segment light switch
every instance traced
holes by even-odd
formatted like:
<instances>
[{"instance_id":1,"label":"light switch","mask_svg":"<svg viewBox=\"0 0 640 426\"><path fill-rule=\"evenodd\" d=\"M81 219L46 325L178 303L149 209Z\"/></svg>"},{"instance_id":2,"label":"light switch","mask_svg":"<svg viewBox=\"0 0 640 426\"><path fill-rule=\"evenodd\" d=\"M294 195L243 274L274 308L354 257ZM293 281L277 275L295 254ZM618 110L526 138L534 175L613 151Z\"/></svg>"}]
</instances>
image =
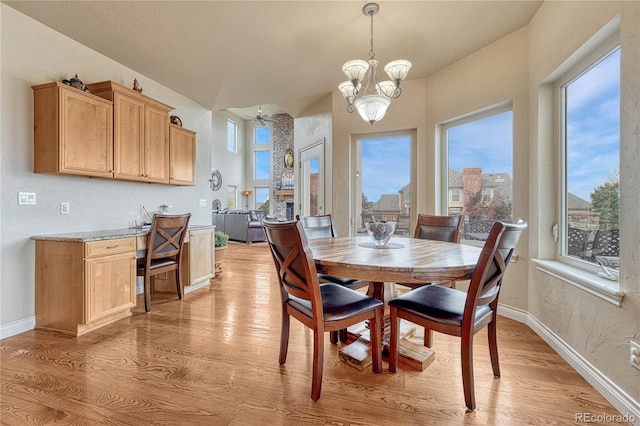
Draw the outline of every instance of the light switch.
<instances>
[{"instance_id":1,"label":"light switch","mask_svg":"<svg viewBox=\"0 0 640 426\"><path fill-rule=\"evenodd\" d=\"M36 193L28 192L18 192L18 204L21 205L36 205Z\"/></svg>"},{"instance_id":2,"label":"light switch","mask_svg":"<svg viewBox=\"0 0 640 426\"><path fill-rule=\"evenodd\" d=\"M206 207L207 205L207 200L205 199L199 199L199 206L202 207Z\"/></svg>"}]
</instances>

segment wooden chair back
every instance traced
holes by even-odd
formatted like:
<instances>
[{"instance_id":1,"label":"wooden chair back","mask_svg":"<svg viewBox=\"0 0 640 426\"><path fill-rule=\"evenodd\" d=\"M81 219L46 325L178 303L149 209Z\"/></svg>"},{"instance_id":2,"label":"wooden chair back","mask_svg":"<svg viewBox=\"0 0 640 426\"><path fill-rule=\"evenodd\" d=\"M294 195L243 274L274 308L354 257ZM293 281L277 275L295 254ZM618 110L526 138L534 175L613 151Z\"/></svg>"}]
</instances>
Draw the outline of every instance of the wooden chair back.
<instances>
[{"instance_id":1,"label":"wooden chair back","mask_svg":"<svg viewBox=\"0 0 640 426\"><path fill-rule=\"evenodd\" d=\"M475 310L477 306L497 304L497 301L501 287L504 274L522 234L527 227L527 222L520 218L515 225L499 222L495 222L490 231L480 256L469 286L463 319L463 326L473 326L475 318ZM494 311L497 306L492 306Z\"/></svg>"},{"instance_id":2,"label":"wooden chair back","mask_svg":"<svg viewBox=\"0 0 640 426\"><path fill-rule=\"evenodd\" d=\"M418 216L416 228L414 234L414 238L429 239L441 241L452 242L459 243L461 236L461 231L463 223L463 215L447 216L437 216L433 215L419 214Z\"/></svg>"},{"instance_id":3,"label":"wooden chair back","mask_svg":"<svg viewBox=\"0 0 640 426\"><path fill-rule=\"evenodd\" d=\"M307 240L302 225L299 221L287 222L267 222L263 221L268 243L272 254L280 283L284 302L287 300L289 294L302 299L311 301L314 316L318 315L322 319L322 311L321 298L319 290L319 283L311 251L308 246Z\"/></svg>"},{"instance_id":4,"label":"wooden chair back","mask_svg":"<svg viewBox=\"0 0 640 426\"><path fill-rule=\"evenodd\" d=\"M327 215L301 217L297 214L295 219L302 224L307 239L326 238L336 237L335 228L331 214L325 214Z\"/></svg>"},{"instance_id":5,"label":"wooden chair back","mask_svg":"<svg viewBox=\"0 0 640 426\"><path fill-rule=\"evenodd\" d=\"M182 215L162 215L158 214L154 215L152 224L149 232L147 236L146 259L148 265L157 259L172 259L179 263L188 224L191 214L189 213Z\"/></svg>"}]
</instances>

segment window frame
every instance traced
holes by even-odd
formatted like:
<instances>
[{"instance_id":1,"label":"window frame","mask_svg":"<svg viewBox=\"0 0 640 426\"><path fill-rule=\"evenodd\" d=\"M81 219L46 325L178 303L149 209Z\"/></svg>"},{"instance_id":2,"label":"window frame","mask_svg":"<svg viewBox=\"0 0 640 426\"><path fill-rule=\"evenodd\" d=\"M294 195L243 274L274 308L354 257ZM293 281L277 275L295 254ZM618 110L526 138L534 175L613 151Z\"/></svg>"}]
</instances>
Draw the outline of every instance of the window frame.
<instances>
[{"instance_id":1,"label":"window frame","mask_svg":"<svg viewBox=\"0 0 640 426\"><path fill-rule=\"evenodd\" d=\"M567 119L566 106L566 88L600 63L620 48L620 39L619 32L617 31L596 46L583 58L569 68L557 78L553 85L554 99L554 111L555 133L558 161L557 167L559 180L558 185L556 221L558 227L557 232L558 237L555 246L555 260L595 276L602 270L599 265L575 258L567 255L568 247L567 192L567 174L568 170L567 163L567 143L566 136L567 128L566 123ZM617 280L612 282L617 284Z\"/></svg>"},{"instance_id":2,"label":"window frame","mask_svg":"<svg viewBox=\"0 0 640 426\"><path fill-rule=\"evenodd\" d=\"M512 114L512 165L511 171L512 190L511 194L512 210L512 214L515 214L514 195L513 190L515 181L514 170L514 162L513 155L514 151L513 130L514 126L513 117L515 114L513 107L513 102L510 98L509 100L488 106L451 119L438 124L438 128L440 136L440 147L441 153L440 157L441 181L440 208L436 214L446 215L449 211L450 205L450 201L455 201L449 198L449 158L448 133L449 129L510 111ZM480 241L468 240L464 238L460 241L466 244L480 247L484 245L484 241ZM463 200L463 194L459 194Z\"/></svg>"}]
</instances>

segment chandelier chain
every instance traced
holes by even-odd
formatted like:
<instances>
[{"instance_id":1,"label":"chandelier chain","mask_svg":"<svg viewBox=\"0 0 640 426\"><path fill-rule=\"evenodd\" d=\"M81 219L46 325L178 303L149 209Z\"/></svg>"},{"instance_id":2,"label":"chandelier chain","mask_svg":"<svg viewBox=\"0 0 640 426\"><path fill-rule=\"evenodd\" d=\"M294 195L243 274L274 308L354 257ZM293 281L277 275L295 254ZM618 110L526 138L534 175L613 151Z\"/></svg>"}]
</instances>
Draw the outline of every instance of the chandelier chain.
<instances>
[{"instance_id":1,"label":"chandelier chain","mask_svg":"<svg viewBox=\"0 0 640 426\"><path fill-rule=\"evenodd\" d=\"M374 13L370 12L369 14L371 19L370 26L370 46L371 44L369 55L369 59L373 59L375 58L374 45L374 26L373 19Z\"/></svg>"}]
</instances>

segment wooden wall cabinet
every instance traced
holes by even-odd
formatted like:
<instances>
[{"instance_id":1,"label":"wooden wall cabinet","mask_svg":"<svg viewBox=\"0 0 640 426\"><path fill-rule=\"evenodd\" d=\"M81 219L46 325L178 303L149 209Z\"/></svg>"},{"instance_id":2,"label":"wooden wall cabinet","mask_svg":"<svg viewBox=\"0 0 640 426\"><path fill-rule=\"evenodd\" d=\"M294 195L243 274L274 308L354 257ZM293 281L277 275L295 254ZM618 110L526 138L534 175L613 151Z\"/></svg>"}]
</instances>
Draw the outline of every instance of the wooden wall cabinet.
<instances>
[{"instance_id":1,"label":"wooden wall cabinet","mask_svg":"<svg viewBox=\"0 0 640 426\"><path fill-rule=\"evenodd\" d=\"M192 185L194 181L195 149L195 143L196 133L192 131L170 123L169 129L170 161L170 182L174 184L183 185Z\"/></svg>"},{"instance_id":2,"label":"wooden wall cabinet","mask_svg":"<svg viewBox=\"0 0 640 426\"><path fill-rule=\"evenodd\" d=\"M60 331L77 335L81 335L87 332L131 315L131 308L136 306L136 237L87 242L75 241L36 240L36 290L35 297L36 327Z\"/></svg>"},{"instance_id":3,"label":"wooden wall cabinet","mask_svg":"<svg viewBox=\"0 0 640 426\"><path fill-rule=\"evenodd\" d=\"M174 108L111 81L105 81L87 85L90 91L95 95L112 101L114 110L113 127L114 165L114 177L122 179L161 183L170 183L169 119L168 113Z\"/></svg>"},{"instance_id":4,"label":"wooden wall cabinet","mask_svg":"<svg viewBox=\"0 0 640 426\"><path fill-rule=\"evenodd\" d=\"M47 84L32 86L34 93L34 173L59 173L103 177L113 177L113 103L62 83L53 82Z\"/></svg>"}]
</instances>

